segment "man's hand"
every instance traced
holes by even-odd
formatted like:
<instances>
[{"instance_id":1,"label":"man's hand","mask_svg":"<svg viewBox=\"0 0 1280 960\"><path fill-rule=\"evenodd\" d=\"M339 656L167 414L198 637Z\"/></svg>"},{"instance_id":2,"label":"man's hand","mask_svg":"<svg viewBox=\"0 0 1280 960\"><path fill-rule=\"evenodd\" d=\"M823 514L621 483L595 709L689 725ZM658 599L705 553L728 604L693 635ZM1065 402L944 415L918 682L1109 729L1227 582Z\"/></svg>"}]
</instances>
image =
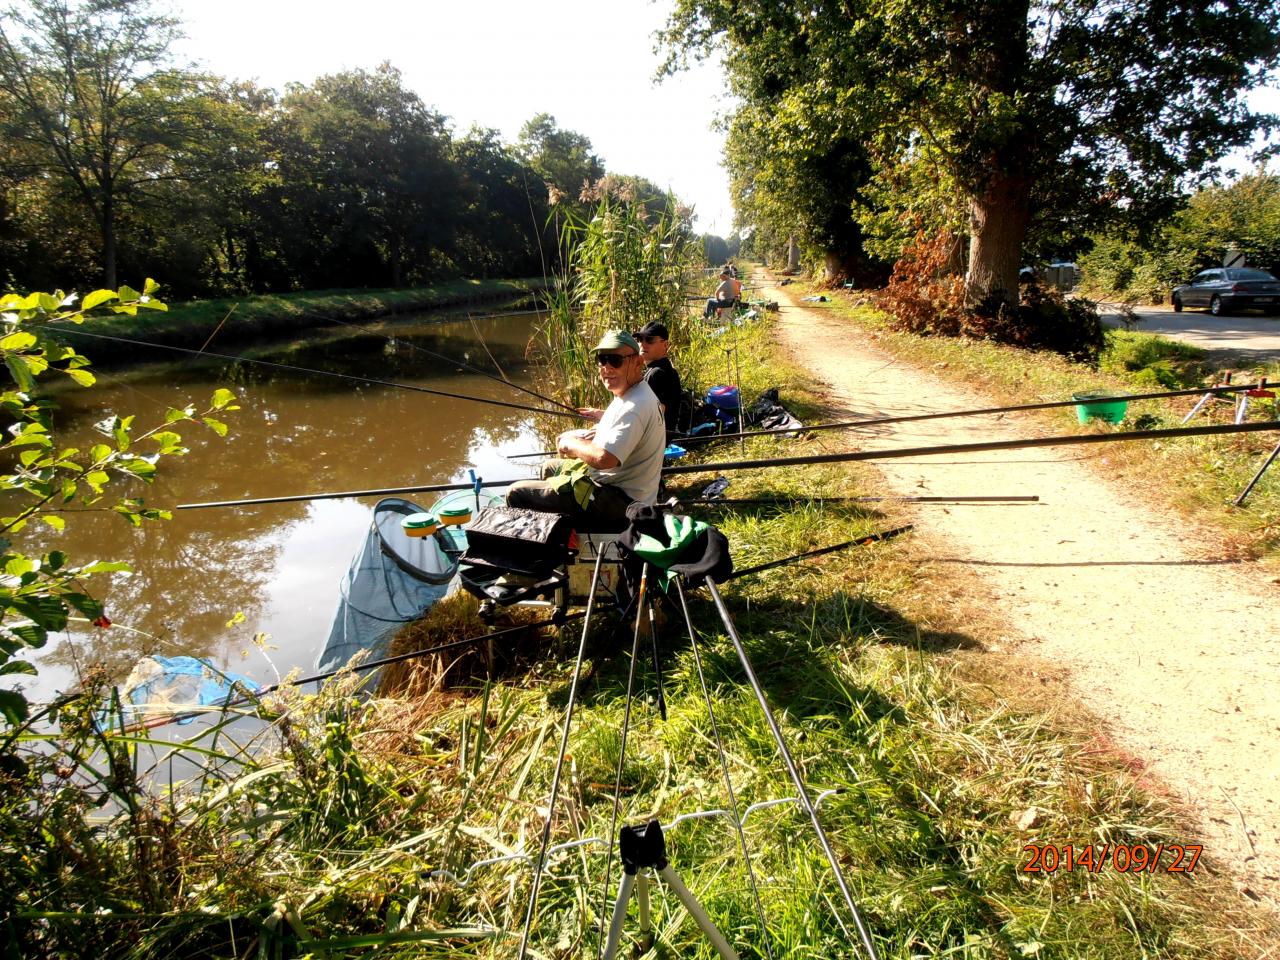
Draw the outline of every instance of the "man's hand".
<instances>
[{"instance_id":1,"label":"man's hand","mask_svg":"<svg viewBox=\"0 0 1280 960\"><path fill-rule=\"evenodd\" d=\"M579 459L596 469L613 469L621 464L616 456L594 442L594 430L573 430L560 434L557 443L557 452L561 457Z\"/></svg>"},{"instance_id":2,"label":"man's hand","mask_svg":"<svg viewBox=\"0 0 1280 960\"><path fill-rule=\"evenodd\" d=\"M576 409L579 415L586 419L597 422L603 417L604 410L600 408L588 407L581 407Z\"/></svg>"}]
</instances>

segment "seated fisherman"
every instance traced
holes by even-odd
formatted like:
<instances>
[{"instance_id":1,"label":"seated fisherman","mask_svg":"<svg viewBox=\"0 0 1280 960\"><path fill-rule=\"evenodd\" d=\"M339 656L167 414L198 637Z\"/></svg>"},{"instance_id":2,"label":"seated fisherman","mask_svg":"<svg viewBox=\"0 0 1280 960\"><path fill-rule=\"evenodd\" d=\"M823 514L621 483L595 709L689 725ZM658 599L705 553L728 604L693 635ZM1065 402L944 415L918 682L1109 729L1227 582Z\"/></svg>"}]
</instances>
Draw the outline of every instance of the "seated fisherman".
<instances>
[{"instance_id":1,"label":"seated fisherman","mask_svg":"<svg viewBox=\"0 0 1280 960\"><path fill-rule=\"evenodd\" d=\"M738 300L741 289L741 283L733 278L727 266L720 272L720 281L714 297L708 299L704 312L704 318L709 318L714 315L718 315L720 310L733 308Z\"/></svg>"},{"instance_id":2,"label":"seated fisherman","mask_svg":"<svg viewBox=\"0 0 1280 960\"><path fill-rule=\"evenodd\" d=\"M638 343L630 333L610 329L596 346L596 359L603 384L614 397L593 429L570 430L560 435L556 448L562 459L544 462L541 480L522 480L512 484L506 497L509 506L567 514L584 525L580 529L621 530L627 526L626 509L633 501L653 505L657 496L666 441L663 418L658 399L644 379L645 368Z\"/></svg>"},{"instance_id":3,"label":"seated fisherman","mask_svg":"<svg viewBox=\"0 0 1280 960\"><path fill-rule=\"evenodd\" d=\"M632 334L640 347L640 353L646 364L644 378L657 397L663 411L665 426L668 435L679 433L678 420L682 398L682 387L680 377L668 357L669 335L667 327L660 322L651 322ZM585 417L598 421L605 411L598 408L580 408L579 412Z\"/></svg>"}]
</instances>

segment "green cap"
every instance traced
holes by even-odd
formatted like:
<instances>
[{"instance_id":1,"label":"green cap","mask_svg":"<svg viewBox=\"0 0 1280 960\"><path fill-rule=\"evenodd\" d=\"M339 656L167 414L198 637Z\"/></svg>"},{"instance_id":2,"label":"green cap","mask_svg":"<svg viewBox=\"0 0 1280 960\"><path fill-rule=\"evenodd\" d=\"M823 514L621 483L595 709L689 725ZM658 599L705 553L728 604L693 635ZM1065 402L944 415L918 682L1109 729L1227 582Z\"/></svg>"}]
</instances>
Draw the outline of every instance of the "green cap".
<instances>
[{"instance_id":1,"label":"green cap","mask_svg":"<svg viewBox=\"0 0 1280 960\"><path fill-rule=\"evenodd\" d=\"M601 340L595 348L596 351L617 349L623 347L628 347L636 353L640 354L640 346L631 333L622 330L610 329L605 332Z\"/></svg>"}]
</instances>

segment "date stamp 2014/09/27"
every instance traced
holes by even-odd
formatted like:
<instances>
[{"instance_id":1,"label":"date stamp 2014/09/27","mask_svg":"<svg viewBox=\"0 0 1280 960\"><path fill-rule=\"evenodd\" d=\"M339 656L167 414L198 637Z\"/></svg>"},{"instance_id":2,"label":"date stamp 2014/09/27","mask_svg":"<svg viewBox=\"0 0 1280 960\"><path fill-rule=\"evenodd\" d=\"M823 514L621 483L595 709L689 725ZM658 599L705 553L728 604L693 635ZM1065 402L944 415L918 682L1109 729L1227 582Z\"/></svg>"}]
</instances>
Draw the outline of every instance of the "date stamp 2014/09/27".
<instances>
[{"instance_id":1,"label":"date stamp 2014/09/27","mask_svg":"<svg viewBox=\"0 0 1280 960\"><path fill-rule=\"evenodd\" d=\"M1190 873L1195 869L1203 848L1201 844L1159 844L1153 847L1141 845L1109 844L1083 845L1025 844L1022 849L1029 857L1020 867L1021 872L1032 874L1052 874L1061 869L1067 871L1084 870L1095 874L1109 868L1122 873L1143 872Z\"/></svg>"}]
</instances>

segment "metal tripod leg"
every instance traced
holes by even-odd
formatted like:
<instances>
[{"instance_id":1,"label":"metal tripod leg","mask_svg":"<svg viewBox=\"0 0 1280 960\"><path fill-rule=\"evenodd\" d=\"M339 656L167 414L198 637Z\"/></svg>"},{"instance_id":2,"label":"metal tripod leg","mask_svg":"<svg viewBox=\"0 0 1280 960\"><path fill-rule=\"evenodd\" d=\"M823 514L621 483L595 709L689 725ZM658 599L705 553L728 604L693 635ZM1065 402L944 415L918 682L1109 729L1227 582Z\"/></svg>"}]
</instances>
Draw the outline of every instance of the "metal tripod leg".
<instances>
[{"instance_id":1,"label":"metal tripod leg","mask_svg":"<svg viewBox=\"0 0 1280 960\"><path fill-rule=\"evenodd\" d=\"M1254 487L1259 481L1267 470L1280 454L1280 443L1271 452L1255 475L1234 502L1234 506L1242 506L1245 500Z\"/></svg>"}]
</instances>

